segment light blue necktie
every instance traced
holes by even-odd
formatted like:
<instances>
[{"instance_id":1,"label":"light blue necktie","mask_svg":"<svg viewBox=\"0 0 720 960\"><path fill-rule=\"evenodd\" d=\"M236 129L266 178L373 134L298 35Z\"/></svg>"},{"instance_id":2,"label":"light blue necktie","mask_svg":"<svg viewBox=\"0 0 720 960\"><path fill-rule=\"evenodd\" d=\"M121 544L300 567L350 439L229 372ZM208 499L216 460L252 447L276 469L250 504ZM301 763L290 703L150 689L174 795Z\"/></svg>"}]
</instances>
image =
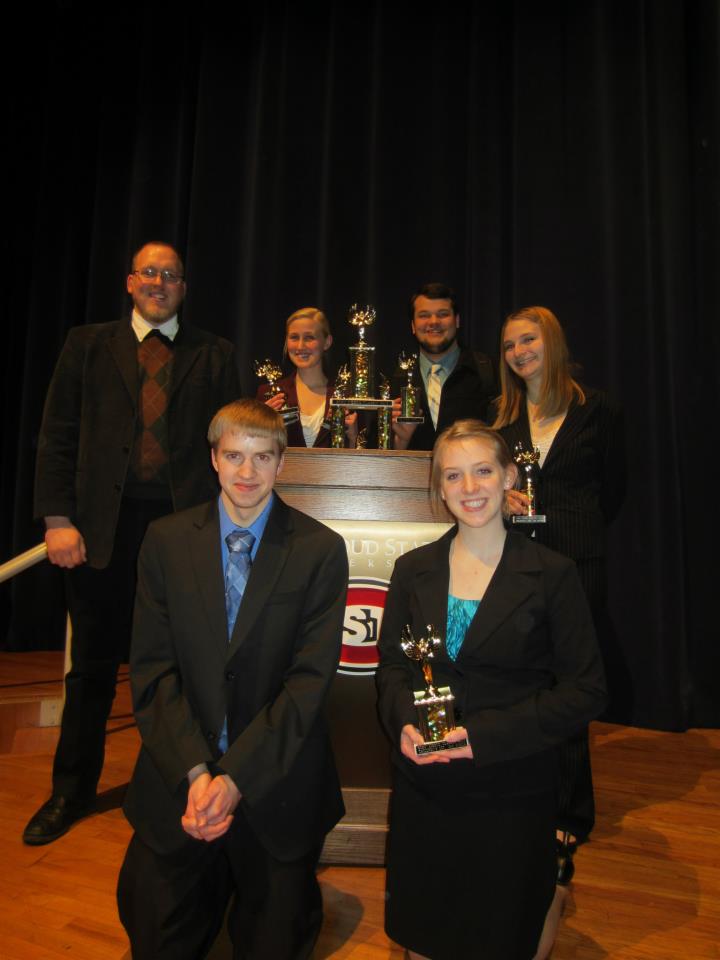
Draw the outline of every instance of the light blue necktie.
<instances>
[{"instance_id":1,"label":"light blue necktie","mask_svg":"<svg viewBox=\"0 0 720 960\"><path fill-rule=\"evenodd\" d=\"M225 537L229 552L225 575L225 595L228 629L228 638L232 635L239 608L250 573L251 561L250 553L255 542L255 537L250 531L242 529L235 529Z\"/></svg>"}]
</instances>

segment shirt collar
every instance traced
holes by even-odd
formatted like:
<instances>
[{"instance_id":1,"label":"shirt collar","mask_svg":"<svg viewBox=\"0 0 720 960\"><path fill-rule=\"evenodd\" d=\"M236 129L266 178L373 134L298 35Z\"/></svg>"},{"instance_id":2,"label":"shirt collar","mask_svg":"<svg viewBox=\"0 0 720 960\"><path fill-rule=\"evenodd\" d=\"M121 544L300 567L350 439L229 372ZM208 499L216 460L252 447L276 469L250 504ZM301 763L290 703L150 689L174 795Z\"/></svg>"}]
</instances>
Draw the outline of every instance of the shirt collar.
<instances>
[{"instance_id":1,"label":"shirt collar","mask_svg":"<svg viewBox=\"0 0 720 960\"><path fill-rule=\"evenodd\" d=\"M155 330L157 330L173 342L179 330L179 323L177 313L173 316L159 325L154 325L149 323L140 315L136 309L132 310L131 325L138 341L142 342L148 334Z\"/></svg>"},{"instance_id":2,"label":"shirt collar","mask_svg":"<svg viewBox=\"0 0 720 960\"><path fill-rule=\"evenodd\" d=\"M270 499L258 517L246 528L240 528L238 524L229 517L220 494L218 498L218 506L219 514L221 543L226 546L226 538L229 533L236 529L247 529L252 533L255 539L251 553L251 559L254 559L268 521L275 497L274 493L271 493Z\"/></svg>"},{"instance_id":3,"label":"shirt collar","mask_svg":"<svg viewBox=\"0 0 720 960\"><path fill-rule=\"evenodd\" d=\"M439 364L441 368L440 375L442 380L446 379L454 369L457 364L460 354L460 348L456 340L447 353L440 359L435 358L431 359L421 350L419 352L419 366L421 375L426 382L433 364Z\"/></svg>"}]
</instances>

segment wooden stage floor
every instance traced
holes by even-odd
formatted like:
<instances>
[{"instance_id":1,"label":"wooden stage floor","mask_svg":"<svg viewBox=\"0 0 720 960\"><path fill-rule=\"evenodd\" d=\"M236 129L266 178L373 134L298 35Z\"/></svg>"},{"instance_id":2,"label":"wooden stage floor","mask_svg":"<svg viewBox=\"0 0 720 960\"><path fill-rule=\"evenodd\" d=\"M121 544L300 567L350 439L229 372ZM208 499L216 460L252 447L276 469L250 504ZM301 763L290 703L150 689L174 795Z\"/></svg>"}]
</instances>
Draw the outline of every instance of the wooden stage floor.
<instances>
[{"instance_id":1,"label":"wooden stage floor","mask_svg":"<svg viewBox=\"0 0 720 960\"><path fill-rule=\"evenodd\" d=\"M598 819L593 841L576 856L577 872L553 960L702 960L720 957L720 730L699 730L674 734L594 723L592 733ZM127 680L120 683L110 724L99 811L52 845L34 848L23 846L20 836L27 819L47 797L57 728L21 728L0 740L0 807L5 813L0 844L0 960L58 960L61 956L88 960L130 960L127 941L116 914L114 884L130 832L119 807L132 767L138 741L130 710ZM326 923L313 959L400 960L403 951L388 941L382 930L383 872L380 868L322 868L320 875L326 907ZM0 655L0 723L36 691L57 690L62 667L61 654ZM212 960L229 958L226 944L217 944ZM418 899L419 910L427 907L428 897Z\"/></svg>"}]
</instances>

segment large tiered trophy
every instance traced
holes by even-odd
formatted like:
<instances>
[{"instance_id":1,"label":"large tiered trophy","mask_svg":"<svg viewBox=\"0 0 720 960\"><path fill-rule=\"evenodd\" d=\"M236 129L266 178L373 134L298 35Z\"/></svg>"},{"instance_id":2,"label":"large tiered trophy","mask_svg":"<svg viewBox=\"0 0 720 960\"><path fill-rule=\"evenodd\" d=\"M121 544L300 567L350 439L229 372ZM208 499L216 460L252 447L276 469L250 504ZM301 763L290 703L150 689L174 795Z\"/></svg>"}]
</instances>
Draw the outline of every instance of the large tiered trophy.
<instances>
[{"instance_id":1,"label":"large tiered trophy","mask_svg":"<svg viewBox=\"0 0 720 960\"><path fill-rule=\"evenodd\" d=\"M537 465L541 454L537 447L529 451L524 449L523 444L519 442L515 445L513 459L524 475L524 484L521 489L528 499L527 509L523 514L511 516L511 524L542 524L546 522L546 515L536 514L535 492Z\"/></svg>"},{"instance_id":2,"label":"large tiered trophy","mask_svg":"<svg viewBox=\"0 0 720 960\"><path fill-rule=\"evenodd\" d=\"M279 366L268 359L261 361L254 361L254 370L257 377L266 380L270 388L268 393L266 399L283 394L282 389L278 386L276 381L282 378L282 370ZM279 411L286 426L299 420L299 408L296 406L289 407L286 402Z\"/></svg>"},{"instance_id":3,"label":"large tiered trophy","mask_svg":"<svg viewBox=\"0 0 720 960\"><path fill-rule=\"evenodd\" d=\"M358 329L358 343L349 348L350 358L350 380L349 389L341 396L335 395L331 400L331 409L341 407L345 410L375 410L380 411L392 409L392 400L387 396L375 396L375 347L368 344L365 339L365 330L376 321L376 310L368 305L363 308L354 303L349 312L348 323Z\"/></svg>"},{"instance_id":4,"label":"large tiered trophy","mask_svg":"<svg viewBox=\"0 0 720 960\"><path fill-rule=\"evenodd\" d=\"M435 628L427 624L425 636L415 639L408 624L402 630L401 648L407 657L420 663L426 686L424 690L414 691L414 704L417 710L420 730L424 743L415 746L415 751L418 756L467 746L467 738L451 742L444 740L445 735L455 728L454 707L454 697L449 686L435 687L430 660L434 659L435 651L442 647L442 639L436 635Z\"/></svg>"}]
</instances>

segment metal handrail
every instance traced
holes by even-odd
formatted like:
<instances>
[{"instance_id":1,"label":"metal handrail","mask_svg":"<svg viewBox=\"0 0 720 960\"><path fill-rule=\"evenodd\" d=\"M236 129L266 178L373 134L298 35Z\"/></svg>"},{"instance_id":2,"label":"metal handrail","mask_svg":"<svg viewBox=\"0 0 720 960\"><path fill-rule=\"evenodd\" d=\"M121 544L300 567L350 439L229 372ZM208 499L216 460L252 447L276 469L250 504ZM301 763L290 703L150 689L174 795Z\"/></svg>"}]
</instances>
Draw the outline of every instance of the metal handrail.
<instances>
[{"instance_id":1,"label":"metal handrail","mask_svg":"<svg viewBox=\"0 0 720 960\"><path fill-rule=\"evenodd\" d=\"M43 542L30 549L1 565L0 566L0 583L4 582L17 574L47 558L48 551L46 543Z\"/></svg>"}]
</instances>

